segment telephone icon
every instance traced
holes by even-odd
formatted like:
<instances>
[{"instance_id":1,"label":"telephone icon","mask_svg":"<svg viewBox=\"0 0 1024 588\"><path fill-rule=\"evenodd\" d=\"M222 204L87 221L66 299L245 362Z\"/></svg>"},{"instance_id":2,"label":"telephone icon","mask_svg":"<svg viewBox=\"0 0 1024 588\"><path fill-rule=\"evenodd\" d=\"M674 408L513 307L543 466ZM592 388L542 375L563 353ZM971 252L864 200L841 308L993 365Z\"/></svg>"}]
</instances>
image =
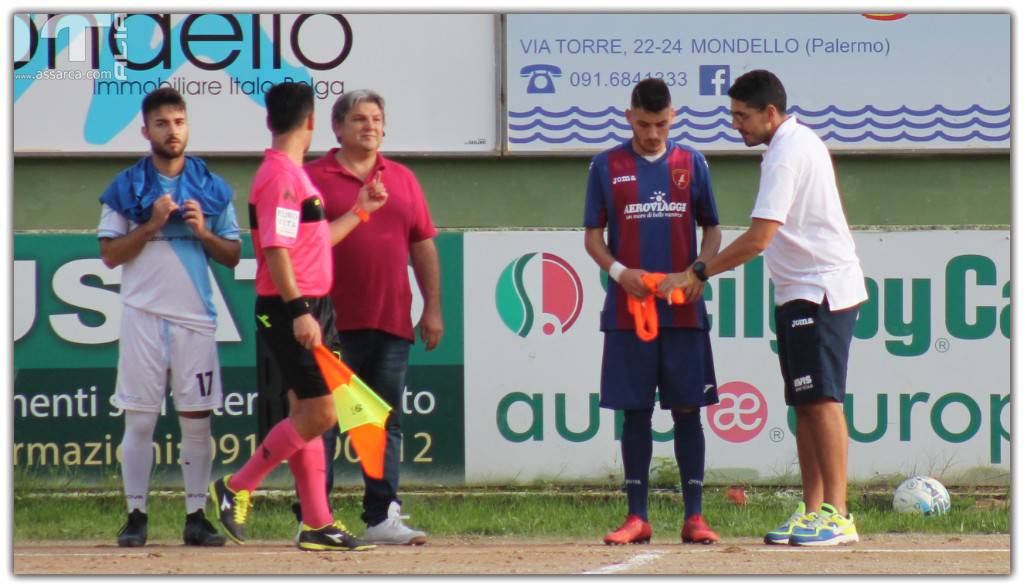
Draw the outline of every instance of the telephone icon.
<instances>
[{"instance_id":1,"label":"telephone icon","mask_svg":"<svg viewBox=\"0 0 1024 588\"><path fill-rule=\"evenodd\" d=\"M558 66L547 64L535 64L522 67L520 73L521 77L529 78L527 89L527 94L546 94L555 93L554 78L562 77L562 70Z\"/></svg>"}]
</instances>

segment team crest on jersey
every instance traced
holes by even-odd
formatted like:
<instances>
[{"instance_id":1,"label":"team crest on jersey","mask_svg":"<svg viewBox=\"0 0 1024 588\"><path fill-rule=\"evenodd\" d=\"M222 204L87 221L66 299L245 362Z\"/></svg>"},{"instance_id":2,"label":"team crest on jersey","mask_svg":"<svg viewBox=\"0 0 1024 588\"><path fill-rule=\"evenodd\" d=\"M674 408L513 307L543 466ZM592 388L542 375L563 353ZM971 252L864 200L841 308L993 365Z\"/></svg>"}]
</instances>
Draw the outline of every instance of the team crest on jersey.
<instances>
[{"instance_id":1,"label":"team crest on jersey","mask_svg":"<svg viewBox=\"0 0 1024 588\"><path fill-rule=\"evenodd\" d=\"M689 186L690 180L690 172L686 169L673 169L671 173L673 184L680 189L685 189Z\"/></svg>"}]
</instances>

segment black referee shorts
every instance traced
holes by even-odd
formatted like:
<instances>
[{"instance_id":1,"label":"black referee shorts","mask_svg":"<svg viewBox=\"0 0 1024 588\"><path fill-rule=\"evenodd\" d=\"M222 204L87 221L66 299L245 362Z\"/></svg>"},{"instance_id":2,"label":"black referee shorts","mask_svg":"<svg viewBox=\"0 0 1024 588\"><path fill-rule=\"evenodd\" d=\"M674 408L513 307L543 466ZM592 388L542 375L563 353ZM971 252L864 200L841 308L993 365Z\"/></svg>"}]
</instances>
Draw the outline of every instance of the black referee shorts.
<instances>
[{"instance_id":1,"label":"black referee shorts","mask_svg":"<svg viewBox=\"0 0 1024 588\"><path fill-rule=\"evenodd\" d=\"M255 307L257 334L256 342L257 352L258 430L260 439L278 422L288 415L287 390L292 389L300 399L316 398L331 394L315 359L313 352L302 347L295 338L292 319L287 311L286 305L280 297L257 296ZM321 326L323 343L331 350L337 347L337 334L333 304L329 296L309 299L313 316Z\"/></svg>"},{"instance_id":2,"label":"black referee shorts","mask_svg":"<svg viewBox=\"0 0 1024 588\"><path fill-rule=\"evenodd\" d=\"M832 312L826 299L820 304L804 300L794 300L775 307L775 319L780 365L785 386L785 400L787 405L794 406L824 398L828 398L841 403L845 399L848 358L859 306Z\"/></svg>"}]
</instances>

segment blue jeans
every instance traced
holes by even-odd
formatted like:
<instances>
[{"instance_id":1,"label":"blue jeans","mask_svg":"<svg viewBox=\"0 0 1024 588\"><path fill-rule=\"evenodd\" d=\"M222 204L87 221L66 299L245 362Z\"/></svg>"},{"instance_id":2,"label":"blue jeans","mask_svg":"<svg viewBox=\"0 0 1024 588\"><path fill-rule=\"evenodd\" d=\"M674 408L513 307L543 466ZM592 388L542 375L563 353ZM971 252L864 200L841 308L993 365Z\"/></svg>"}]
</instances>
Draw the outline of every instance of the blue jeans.
<instances>
[{"instance_id":1,"label":"blue jeans","mask_svg":"<svg viewBox=\"0 0 1024 588\"><path fill-rule=\"evenodd\" d=\"M376 525L386 519L390 501L400 502L397 496L399 481L400 449L402 435L400 426L401 398L404 388L411 342L380 330L354 330L339 332L337 337L342 359L352 370L392 408L386 423L387 439L383 479L375 480L363 475L365 486L362 519L368 526ZM333 487L334 469L333 462L339 435L338 427L332 427L323 435L327 465L327 485L328 497Z\"/></svg>"}]
</instances>

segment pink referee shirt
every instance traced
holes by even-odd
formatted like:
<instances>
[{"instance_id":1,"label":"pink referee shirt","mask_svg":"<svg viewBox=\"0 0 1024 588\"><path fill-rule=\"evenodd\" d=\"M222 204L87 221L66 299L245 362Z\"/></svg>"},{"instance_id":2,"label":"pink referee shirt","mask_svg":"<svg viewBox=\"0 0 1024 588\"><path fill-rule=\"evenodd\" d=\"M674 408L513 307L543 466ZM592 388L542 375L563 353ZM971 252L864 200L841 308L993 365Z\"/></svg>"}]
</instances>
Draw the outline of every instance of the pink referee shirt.
<instances>
[{"instance_id":1,"label":"pink referee shirt","mask_svg":"<svg viewBox=\"0 0 1024 588\"><path fill-rule=\"evenodd\" d=\"M253 179L249 200L251 233L257 262L256 293L261 296L279 296L278 291L270 275L263 249L269 247L280 247L288 249L295 278L300 293L307 297L325 296L330 291L332 280L332 266L330 260L330 234L321 197L304 170L283 153L272 149L266 149L264 158Z\"/></svg>"},{"instance_id":2,"label":"pink referee shirt","mask_svg":"<svg viewBox=\"0 0 1024 588\"><path fill-rule=\"evenodd\" d=\"M334 282L330 292L334 303L338 330L375 329L414 341L413 327L410 315L412 297L408 269L410 244L435 237L437 232L432 222L426 200L419 184L411 170L378 154L375 166L368 176L368 182L381 170L381 179L388 193L388 202L373 214L370 221L356 228L333 249ZM364 182L340 165L335 158L337 147L319 159L305 164L306 172L324 197L328 221L347 213L355 204L359 190Z\"/></svg>"}]
</instances>

